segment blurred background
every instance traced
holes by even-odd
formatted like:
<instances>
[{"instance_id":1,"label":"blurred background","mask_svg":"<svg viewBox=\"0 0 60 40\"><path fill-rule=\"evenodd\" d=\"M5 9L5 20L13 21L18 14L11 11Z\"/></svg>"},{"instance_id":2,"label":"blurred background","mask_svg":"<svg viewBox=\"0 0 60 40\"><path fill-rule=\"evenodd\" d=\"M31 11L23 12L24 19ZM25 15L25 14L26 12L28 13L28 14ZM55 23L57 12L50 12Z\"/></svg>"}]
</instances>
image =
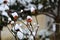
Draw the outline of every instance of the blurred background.
<instances>
[{"instance_id":1,"label":"blurred background","mask_svg":"<svg viewBox=\"0 0 60 40\"><path fill-rule=\"evenodd\" d=\"M0 40L60 40L60 0L0 0Z\"/></svg>"}]
</instances>

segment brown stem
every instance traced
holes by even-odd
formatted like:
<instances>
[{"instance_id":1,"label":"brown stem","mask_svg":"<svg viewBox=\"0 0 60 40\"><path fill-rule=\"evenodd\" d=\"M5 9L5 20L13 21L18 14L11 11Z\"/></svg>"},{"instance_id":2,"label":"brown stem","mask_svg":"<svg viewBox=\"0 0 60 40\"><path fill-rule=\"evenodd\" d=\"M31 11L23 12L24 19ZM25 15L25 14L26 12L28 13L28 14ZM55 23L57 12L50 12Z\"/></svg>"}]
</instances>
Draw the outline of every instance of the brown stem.
<instances>
[{"instance_id":1,"label":"brown stem","mask_svg":"<svg viewBox=\"0 0 60 40\"><path fill-rule=\"evenodd\" d=\"M60 23L60 17L58 15L55 19L55 22L58 23L58 24L56 24L56 29L55 36L55 40L60 40L60 34L59 32L60 28L59 30L60 26L60 25L58 25Z\"/></svg>"}]
</instances>

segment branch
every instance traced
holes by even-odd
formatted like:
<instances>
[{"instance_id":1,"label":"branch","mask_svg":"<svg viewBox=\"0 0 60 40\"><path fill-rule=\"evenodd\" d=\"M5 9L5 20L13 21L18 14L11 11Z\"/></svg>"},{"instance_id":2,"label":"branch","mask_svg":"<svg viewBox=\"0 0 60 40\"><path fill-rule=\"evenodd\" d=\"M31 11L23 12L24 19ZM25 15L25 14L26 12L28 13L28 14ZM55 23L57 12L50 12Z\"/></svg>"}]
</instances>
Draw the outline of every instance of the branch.
<instances>
[{"instance_id":1,"label":"branch","mask_svg":"<svg viewBox=\"0 0 60 40\"><path fill-rule=\"evenodd\" d=\"M56 15L53 9L51 8L53 7L46 6L48 7L44 7L43 10L45 12L47 12L55 17L56 17ZM55 9L56 9L56 8L55 7Z\"/></svg>"},{"instance_id":2,"label":"branch","mask_svg":"<svg viewBox=\"0 0 60 40\"><path fill-rule=\"evenodd\" d=\"M54 17L49 15L49 13L45 12L39 12L39 13L50 17L54 19L56 18Z\"/></svg>"},{"instance_id":3,"label":"branch","mask_svg":"<svg viewBox=\"0 0 60 40\"><path fill-rule=\"evenodd\" d=\"M32 30L34 30L32 24L30 23Z\"/></svg>"},{"instance_id":4,"label":"branch","mask_svg":"<svg viewBox=\"0 0 60 40\"><path fill-rule=\"evenodd\" d=\"M39 28L39 24L37 27L35 36L36 36Z\"/></svg>"},{"instance_id":5,"label":"branch","mask_svg":"<svg viewBox=\"0 0 60 40\"><path fill-rule=\"evenodd\" d=\"M51 16L47 14L43 14L50 17L54 19L56 17Z\"/></svg>"},{"instance_id":6,"label":"branch","mask_svg":"<svg viewBox=\"0 0 60 40\"><path fill-rule=\"evenodd\" d=\"M26 26L32 35L32 32L30 28L30 26L27 22L27 26Z\"/></svg>"},{"instance_id":7,"label":"branch","mask_svg":"<svg viewBox=\"0 0 60 40\"><path fill-rule=\"evenodd\" d=\"M55 18L56 16L56 15L53 10L50 10L49 13L50 14L54 16Z\"/></svg>"},{"instance_id":8,"label":"branch","mask_svg":"<svg viewBox=\"0 0 60 40\"><path fill-rule=\"evenodd\" d=\"M24 24L31 33L32 33L32 32L29 28L30 25L26 24L22 21L20 19L20 22Z\"/></svg>"},{"instance_id":9,"label":"branch","mask_svg":"<svg viewBox=\"0 0 60 40\"><path fill-rule=\"evenodd\" d=\"M56 16L60 16L60 0L58 2L57 13L58 15Z\"/></svg>"}]
</instances>

